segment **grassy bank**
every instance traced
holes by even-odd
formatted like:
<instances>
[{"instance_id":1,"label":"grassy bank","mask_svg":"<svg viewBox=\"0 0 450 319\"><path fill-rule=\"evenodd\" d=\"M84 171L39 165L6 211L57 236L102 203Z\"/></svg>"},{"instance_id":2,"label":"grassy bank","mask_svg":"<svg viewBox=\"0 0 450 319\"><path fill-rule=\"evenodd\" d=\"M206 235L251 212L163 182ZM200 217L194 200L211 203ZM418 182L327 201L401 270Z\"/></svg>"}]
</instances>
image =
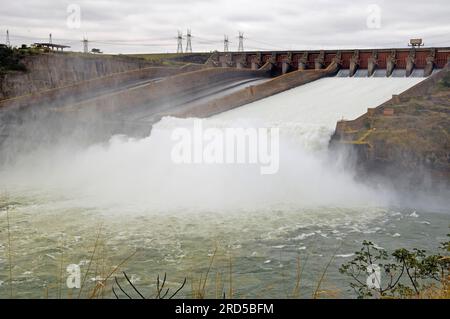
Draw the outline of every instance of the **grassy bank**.
<instances>
[{"instance_id":1,"label":"grassy bank","mask_svg":"<svg viewBox=\"0 0 450 319\"><path fill-rule=\"evenodd\" d=\"M410 184L421 184L425 179L430 177L438 183L448 183L450 178L450 71L448 68L443 70L443 76L438 82L428 81L424 92L419 92L406 95L400 95L380 108L374 109L357 120L339 123L341 130L333 136L332 143L341 142L347 145L351 145L357 149L361 165L365 173L370 174L374 173L393 178L409 178Z\"/></svg>"},{"instance_id":2,"label":"grassy bank","mask_svg":"<svg viewBox=\"0 0 450 319\"><path fill-rule=\"evenodd\" d=\"M137 58L141 58L145 60L159 65L166 66L182 66L191 63L200 64L204 64L209 57L211 53L180 53L182 54L176 53L155 53L153 54L133 54L128 56Z\"/></svg>"}]
</instances>

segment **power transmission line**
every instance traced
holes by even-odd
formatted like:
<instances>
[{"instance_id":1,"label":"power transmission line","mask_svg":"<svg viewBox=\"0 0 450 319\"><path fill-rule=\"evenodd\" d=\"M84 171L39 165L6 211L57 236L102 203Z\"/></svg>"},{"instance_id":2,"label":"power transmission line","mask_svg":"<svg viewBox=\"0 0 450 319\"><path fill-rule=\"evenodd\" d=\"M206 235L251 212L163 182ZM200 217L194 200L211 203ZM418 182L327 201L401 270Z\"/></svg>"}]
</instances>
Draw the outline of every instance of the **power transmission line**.
<instances>
[{"instance_id":1,"label":"power transmission line","mask_svg":"<svg viewBox=\"0 0 450 319\"><path fill-rule=\"evenodd\" d=\"M133 43L113 42L109 42L94 40L89 40L89 43L94 43L110 45L132 46L145 46L154 47L169 46L173 46L173 43Z\"/></svg>"},{"instance_id":2,"label":"power transmission line","mask_svg":"<svg viewBox=\"0 0 450 319\"><path fill-rule=\"evenodd\" d=\"M75 39L59 38L55 39L56 43L60 41L66 44L71 45L76 43L81 44L82 42L83 51L88 53L89 47L93 45L88 43L93 43L119 47L146 47L155 48L155 50L168 50L169 46L173 48L173 37L148 37L137 39L108 39L88 40L86 48L84 40ZM192 52L192 45L207 47L215 47L220 50L222 44L224 51L230 51L230 45L234 45L234 42L230 41L227 35L209 38L198 36L193 37L189 29L188 31L191 39L189 48L189 39L187 39L186 46L186 52ZM250 50L264 51L277 50L289 50L289 49L275 43L271 43L257 40L246 36L245 39L246 44L245 49ZM3 42L7 45L21 41L28 42L53 42L51 33L46 37L33 36L28 34L24 35L16 34L9 34L9 30L6 30L6 40ZM446 34L434 34L423 38L428 40L427 47L437 46L450 43ZM347 44L344 48L352 46L356 48L382 48L388 46L394 46L405 47L403 41L397 41L363 46ZM239 40L238 51L244 51L244 33L239 31ZM185 40L183 34L179 31L179 36L181 40L177 49L179 53L183 52L183 41ZM336 45L328 46L329 48L338 49ZM308 49L321 49L317 48L308 46Z\"/></svg>"},{"instance_id":3,"label":"power transmission line","mask_svg":"<svg viewBox=\"0 0 450 319\"><path fill-rule=\"evenodd\" d=\"M284 50L288 50L288 49L282 46L271 43L266 42L257 40L255 40L251 38L246 37L247 42L250 41L250 42L254 42L258 44L263 44L261 45L268 46L270 48L274 48Z\"/></svg>"},{"instance_id":4,"label":"power transmission line","mask_svg":"<svg viewBox=\"0 0 450 319\"><path fill-rule=\"evenodd\" d=\"M197 36L195 37L197 42L202 43L211 44L215 44L222 43L222 40L215 40L201 37Z\"/></svg>"},{"instance_id":5,"label":"power transmission line","mask_svg":"<svg viewBox=\"0 0 450 319\"><path fill-rule=\"evenodd\" d=\"M157 41L169 41L173 39L173 37L163 37L159 38L150 38L132 39L126 39L122 40L112 39L98 39L94 41L111 42L130 43L137 42Z\"/></svg>"}]
</instances>

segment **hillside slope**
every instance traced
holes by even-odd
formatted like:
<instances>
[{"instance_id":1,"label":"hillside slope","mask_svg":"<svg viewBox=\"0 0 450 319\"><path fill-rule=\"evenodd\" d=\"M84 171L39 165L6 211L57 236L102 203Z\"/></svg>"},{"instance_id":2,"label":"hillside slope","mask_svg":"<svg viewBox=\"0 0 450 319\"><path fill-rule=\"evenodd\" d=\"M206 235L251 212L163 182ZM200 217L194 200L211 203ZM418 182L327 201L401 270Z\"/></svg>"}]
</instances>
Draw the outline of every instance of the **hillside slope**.
<instances>
[{"instance_id":1,"label":"hillside slope","mask_svg":"<svg viewBox=\"0 0 450 319\"><path fill-rule=\"evenodd\" d=\"M427 181L449 184L450 176L450 70L448 65L445 69L407 91L393 98L389 101L374 109L369 109L367 113L354 121L340 121L337 125L336 131L331 141L332 146L341 145L351 146L357 152L357 161L363 174L387 177L392 180L407 182L409 186Z\"/></svg>"}]
</instances>

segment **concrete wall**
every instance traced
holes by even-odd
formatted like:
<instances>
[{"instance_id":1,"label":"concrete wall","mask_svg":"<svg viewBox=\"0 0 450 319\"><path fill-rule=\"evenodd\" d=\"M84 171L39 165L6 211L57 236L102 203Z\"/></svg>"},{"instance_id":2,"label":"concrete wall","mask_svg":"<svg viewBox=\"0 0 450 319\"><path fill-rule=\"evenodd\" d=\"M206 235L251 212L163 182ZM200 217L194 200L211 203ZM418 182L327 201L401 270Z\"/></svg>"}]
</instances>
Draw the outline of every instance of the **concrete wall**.
<instances>
[{"instance_id":1,"label":"concrete wall","mask_svg":"<svg viewBox=\"0 0 450 319\"><path fill-rule=\"evenodd\" d=\"M114 56L88 55L55 54L50 53L24 57L23 61L28 71L24 73L20 72L9 73L0 77L0 100L11 98L53 88L70 85L78 82L108 75L147 67L152 64L142 59Z\"/></svg>"},{"instance_id":2,"label":"concrete wall","mask_svg":"<svg viewBox=\"0 0 450 319\"><path fill-rule=\"evenodd\" d=\"M284 74L291 71L311 69L322 69L327 67L338 58L342 69L350 69L349 76L353 76L358 69L363 69L368 71L370 77L376 69L386 69L386 76L390 76L395 69L404 69L408 77L414 69L423 69L426 75L430 75L435 68L443 68L450 58L450 47L428 48L422 48L402 48L350 50L318 50L296 51L273 51L221 52L213 55L209 61L210 65L215 66L219 65L243 68L256 68L271 60L273 67L273 74Z\"/></svg>"},{"instance_id":3,"label":"concrete wall","mask_svg":"<svg viewBox=\"0 0 450 319\"><path fill-rule=\"evenodd\" d=\"M58 99L68 99L91 92L106 89L114 89L127 84L128 83L135 81L165 77L185 72L189 69L164 67L150 67L146 68L117 73L84 81L78 82L74 84L32 93L13 98L0 101L0 107L25 107L30 105L34 105L52 102Z\"/></svg>"},{"instance_id":4,"label":"concrete wall","mask_svg":"<svg viewBox=\"0 0 450 319\"><path fill-rule=\"evenodd\" d=\"M412 97L419 97L425 95L433 88L436 83L442 79L445 74L450 68L450 64L447 64L444 69L420 82L398 95L394 95L391 99L374 108L368 109L368 112L353 120L345 121L339 121L336 126L335 132L332 139L352 139L351 131L356 131L363 128L370 118L372 116L376 114L382 114L385 108L387 108L399 103Z\"/></svg>"},{"instance_id":5,"label":"concrete wall","mask_svg":"<svg viewBox=\"0 0 450 319\"><path fill-rule=\"evenodd\" d=\"M205 69L210 67L206 64L197 64L189 63L185 65L180 67L180 69L187 72L190 71L195 71Z\"/></svg>"},{"instance_id":6,"label":"concrete wall","mask_svg":"<svg viewBox=\"0 0 450 319\"><path fill-rule=\"evenodd\" d=\"M169 101L171 97L182 92L189 92L197 89L206 88L211 84L226 80L266 76L270 76L268 71L250 70L240 70L232 68L208 68L206 69L183 73L168 77L160 81L128 90L99 97L86 102L78 103L71 106L72 109L96 108L100 111L104 111L111 112L119 108L131 108L135 106L140 106L148 104L152 102L160 102Z\"/></svg>"},{"instance_id":7,"label":"concrete wall","mask_svg":"<svg viewBox=\"0 0 450 319\"><path fill-rule=\"evenodd\" d=\"M252 86L215 100L194 107L190 109L177 112L168 113L167 115L172 115L180 117L206 117L232 109L282 92L296 87L336 73L339 67L338 65L334 63L324 70L317 70L295 71L275 78L264 83Z\"/></svg>"}]
</instances>

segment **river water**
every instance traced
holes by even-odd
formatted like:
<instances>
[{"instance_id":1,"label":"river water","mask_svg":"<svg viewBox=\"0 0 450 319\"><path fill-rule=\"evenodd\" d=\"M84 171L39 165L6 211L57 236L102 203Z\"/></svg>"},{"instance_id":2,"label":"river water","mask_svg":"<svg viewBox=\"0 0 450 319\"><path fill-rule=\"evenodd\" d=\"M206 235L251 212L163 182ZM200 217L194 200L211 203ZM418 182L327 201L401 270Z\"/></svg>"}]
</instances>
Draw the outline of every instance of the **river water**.
<instances>
[{"instance_id":1,"label":"river water","mask_svg":"<svg viewBox=\"0 0 450 319\"><path fill-rule=\"evenodd\" d=\"M141 140L116 135L107 143L83 147L72 144L58 145L18 158L15 164L0 168L1 203L0 220L0 297L11 296L11 275L13 297L58 298L77 297L80 290L66 288L66 267L70 264L79 265L82 276L88 272L81 296L87 297L98 279L105 278L118 264L117 279L131 295L133 290L123 279L121 271L125 271L144 295L155 296L156 276L167 274L167 285L172 291L187 277L187 285L180 291L179 297L192 297L207 273L206 296L213 298L224 294L240 298L259 297L282 298L291 296L296 283L298 261L303 269L298 297L310 298L328 262L334 255L321 287L323 297L354 297L345 277L338 272L339 265L349 260L364 240L371 240L387 250L403 247L415 247L435 251L448 232L449 220L448 199L427 196L407 200L388 188L363 185L355 181L350 158L345 154L328 154L327 145L338 119L352 119L417 83L422 78L326 78L224 113L203 121L203 126L213 128L244 127L276 127L280 129L279 171L272 175L261 175L258 166L253 164L176 164L171 161L171 134L174 128L192 128L196 119L165 118L155 125L150 136ZM111 276L101 296L110 298L113 281ZM134 252L124 264L120 263Z\"/></svg>"}]
</instances>

